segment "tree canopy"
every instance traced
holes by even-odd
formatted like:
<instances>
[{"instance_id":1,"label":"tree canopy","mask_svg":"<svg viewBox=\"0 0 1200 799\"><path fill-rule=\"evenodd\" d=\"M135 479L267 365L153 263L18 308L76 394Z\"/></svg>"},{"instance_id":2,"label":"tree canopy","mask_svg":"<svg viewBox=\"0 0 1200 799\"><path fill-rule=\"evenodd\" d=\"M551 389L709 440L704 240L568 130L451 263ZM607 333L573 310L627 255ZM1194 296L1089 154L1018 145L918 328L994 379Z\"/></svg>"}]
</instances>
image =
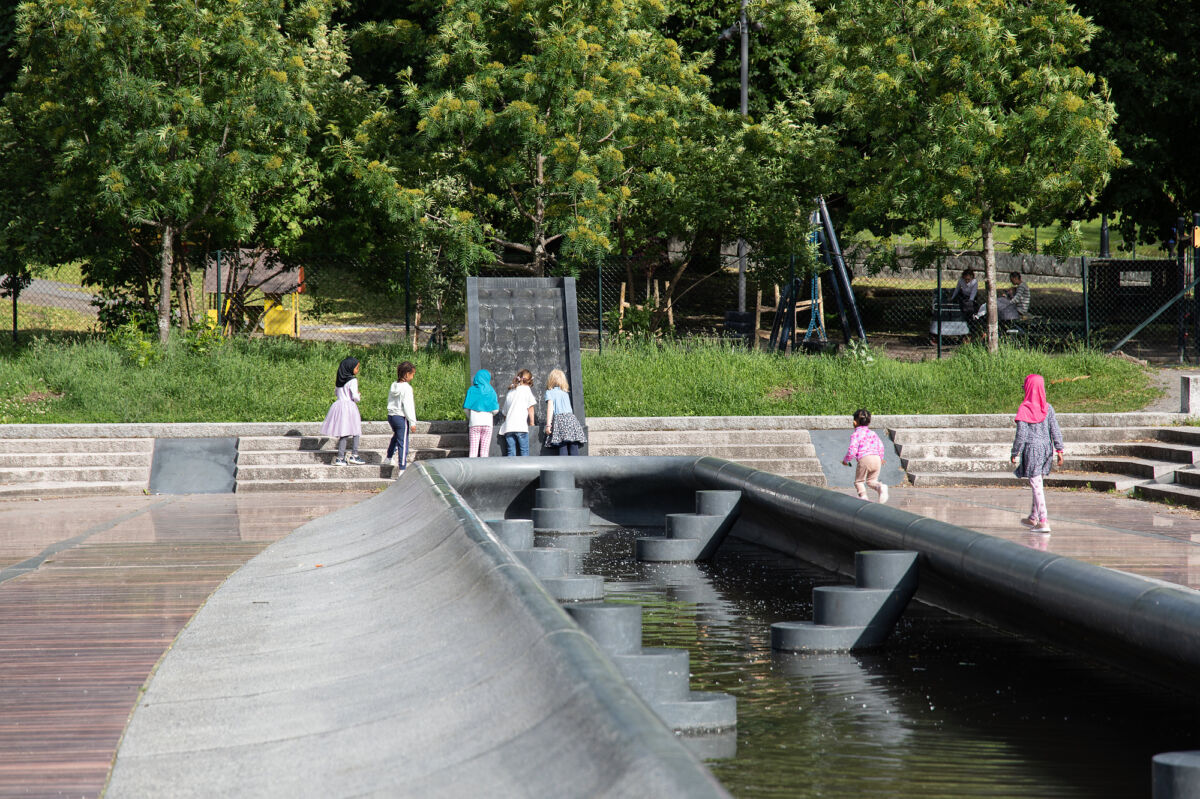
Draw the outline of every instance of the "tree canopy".
<instances>
[{"instance_id":1,"label":"tree canopy","mask_svg":"<svg viewBox=\"0 0 1200 799\"><path fill-rule=\"evenodd\" d=\"M959 231L980 231L987 274L989 345L996 346L994 222L1003 219L1043 224L1073 211L1100 190L1122 157L1110 135L1114 112L1103 83L1076 65L1096 29L1062 0L1037 0L1016 4L998 0L910 0L886 5L867 0L850 0L838 4L819 52L822 64L816 103L831 114L842 146L838 158L857 227L885 234L907 229L926 230L935 219L948 218Z\"/></svg>"},{"instance_id":2,"label":"tree canopy","mask_svg":"<svg viewBox=\"0 0 1200 799\"><path fill-rule=\"evenodd\" d=\"M315 106L346 65L340 32L329 28L329 3L312 0L294 4L168 0L45 0L21 6L17 24L18 50L25 66L6 102L11 135L18 141L37 141L44 193L58 210L58 218L80 220L84 227L63 228L55 249L59 255L94 255L97 248L134 251L152 245L160 267L159 330L164 338L170 322L170 292L178 249L188 237L214 236L222 241L277 246L300 235L314 220L311 215L321 188L321 172L312 153L321 122Z\"/></svg>"},{"instance_id":3,"label":"tree canopy","mask_svg":"<svg viewBox=\"0 0 1200 799\"><path fill-rule=\"evenodd\" d=\"M1098 28L1090 51L1081 57L1081 66L1105 78L1118 114L1112 135L1126 158L1100 196L1087 204L1079 216L1090 217L1101 211L1119 214L1118 223L1125 241L1164 242L1177 217L1200 209L1200 180L1190 165L1194 160L1194 133L1200 114L1200 87L1195 78L1195 66L1200 63L1200 22L1195 13L1184 12L1178 4L1154 0L1082 0L1076 4L1080 12L1091 17Z\"/></svg>"}]
</instances>

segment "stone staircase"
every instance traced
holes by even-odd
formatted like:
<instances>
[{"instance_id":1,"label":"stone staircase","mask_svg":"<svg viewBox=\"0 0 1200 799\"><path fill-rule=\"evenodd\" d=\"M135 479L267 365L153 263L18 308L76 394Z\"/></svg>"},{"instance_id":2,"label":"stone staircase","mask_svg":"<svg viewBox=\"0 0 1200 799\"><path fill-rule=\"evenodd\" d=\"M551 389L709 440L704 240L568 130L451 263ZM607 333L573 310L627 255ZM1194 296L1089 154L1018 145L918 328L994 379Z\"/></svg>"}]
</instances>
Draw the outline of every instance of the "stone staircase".
<instances>
[{"instance_id":1,"label":"stone staircase","mask_svg":"<svg viewBox=\"0 0 1200 799\"><path fill-rule=\"evenodd\" d=\"M148 491L156 438L237 437L238 446L236 482L238 492L313 490L379 490L394 480L394 463L382 462L391 433L386 422L364 422L360 453L366 465L334 467L337 440L319 435L319 423L60 425L16 425L0 428L0 498L100 494L138 494ZM808 433L792 419L771 417L757 418L686 417L672 418L589 419L590 455L714 455L823 487L826 483ZM410 457L415 460L465 456L467 444L465 421L418 422L410 437Z\"/></svg>"},{"instance_id":2,"label":"stone staircase","mask_svg":"<svg viewBox=\"0 0 1200 799\"><path fill-rule=\"evenodd\" d=\"M147 488L153 453L153 438L46 438L0 437L0 497L32 497L61 495L114 494L140 494Z\"/></svg>"},{"instance_id":3,"label":"stone staircase","mask_svg":"<svg viewBox=\"0 0 1200 799\"><path fill-rule=\"evenodd\" d=\"M1070 425L1064 422L1062 426L1066 452L1063 468L1055 470L1044 482L1049 486L1127 492L1137 487L1142 494L1153 494L1160 485L1182 482L1178 475L1194 471L1194 465L1200 461L1200 429L1182 427ZM889 432L910 482L916 486L964 485L1019 486L1026 482L1013 476L1009 456L1013 434L1013 428L982 428L890 428ZM1200 470L1195 473L1200 486Z\"/></svg>"},{"instance_id":4,"label":"stone staircase","mask_svg":"<svg viewBox=\"0 0 1200 799\"><path fill-rule=\"evenodd\" d=\"M710 456L727 459L757 469L770 472L823 488L827 483L808 431L790 417L633 417L588 418L589 455Z\"/></svg>"},{"instance_id":5,"label":"stone staircase","mask_svg":"<svg viewBox=\"0 0 1200 799\"><path fill-rule=\"evenodd\" d=\"M297 434L242 436L238 440L237 492L313 490L345 491L350 490L376 490L387 486L395 477L395 457L389 463L383 459L392 433L386 422L364 422L359 454L366 465L333 467L332 463L336 456L337 440L319 435L318 424ZM467 453L467 434L464 422L417 422L410 434L410 461L446 457L465 457Z\"/></svg>"}]
</instances>

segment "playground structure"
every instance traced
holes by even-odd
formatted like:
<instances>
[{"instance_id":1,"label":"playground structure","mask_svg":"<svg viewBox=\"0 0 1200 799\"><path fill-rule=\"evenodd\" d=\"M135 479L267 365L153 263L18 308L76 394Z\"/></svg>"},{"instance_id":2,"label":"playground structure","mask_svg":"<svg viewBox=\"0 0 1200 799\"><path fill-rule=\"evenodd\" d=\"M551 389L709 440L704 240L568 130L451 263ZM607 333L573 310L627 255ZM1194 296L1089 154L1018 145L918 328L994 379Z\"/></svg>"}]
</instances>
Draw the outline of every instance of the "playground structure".
<instances>
[{"instance_id":1,"label":"playground structure","mask_svg":"<svg viewBox=\"0 0 1200 799\"><path fill-rule=\"evenodd\" d=\"M774 287L774 306L764 306L760 288L753 314L753 329L748 343L756 349L762 340L766 340L768 349L780 352L796 351L817 352L824 351L828 345L824 316L825 308L820 276L813 275L807 279L792 277L781 290L777 283ZM837 312L845 345L856 338L866 345L867 339L860 312L851 286L849 274L833 224L823 197L817 197L817 208L809 219L814 228L810 240L818 247L821 259L829 268ZM772 311L774 315L770 330L765 330L762 324L763 314Z\"/></svg>"},{"instance_id":2,"label":"playground structure","mask_svg":"<svg viewBox=\"0 0 1200 799\"><path fill-rule=\"evenodd\" d=\"M298 295L304 292L304 267L283 264L275 250L261 249L216 250L206 261L204 269L204 293L208 299L207 322L210 329L220 329L224 335L261 332L265 336L299 337L299 308Z\"/></svg>"}]
</instances>

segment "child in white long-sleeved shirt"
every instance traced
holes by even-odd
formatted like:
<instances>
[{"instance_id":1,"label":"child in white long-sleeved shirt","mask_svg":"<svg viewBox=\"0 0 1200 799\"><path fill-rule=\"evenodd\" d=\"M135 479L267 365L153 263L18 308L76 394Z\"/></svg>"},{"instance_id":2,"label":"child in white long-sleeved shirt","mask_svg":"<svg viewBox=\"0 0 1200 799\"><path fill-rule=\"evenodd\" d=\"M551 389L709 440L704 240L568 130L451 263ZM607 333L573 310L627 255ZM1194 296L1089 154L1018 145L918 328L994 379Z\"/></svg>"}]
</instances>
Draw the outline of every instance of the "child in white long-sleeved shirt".
<instances>
[{"instance_id":1,"label":"child in white long-sleeved shirt","mask_svg":"<svg viewBox=\"0 0 1200 799\"><path fill-rule=\"evenodd\" d=\"M414 397L411 381L415 375L415 367L413 363L406 361L399 364L397 368L397 380L391 384L388 397L387 416L393 434L388 446L386 459L390 461L394 453L398 453L398 461L395 473L398 478L404 471L408 462L409 448L409 436L412 426L416 424Z\"/></svg>"}]
</instances>

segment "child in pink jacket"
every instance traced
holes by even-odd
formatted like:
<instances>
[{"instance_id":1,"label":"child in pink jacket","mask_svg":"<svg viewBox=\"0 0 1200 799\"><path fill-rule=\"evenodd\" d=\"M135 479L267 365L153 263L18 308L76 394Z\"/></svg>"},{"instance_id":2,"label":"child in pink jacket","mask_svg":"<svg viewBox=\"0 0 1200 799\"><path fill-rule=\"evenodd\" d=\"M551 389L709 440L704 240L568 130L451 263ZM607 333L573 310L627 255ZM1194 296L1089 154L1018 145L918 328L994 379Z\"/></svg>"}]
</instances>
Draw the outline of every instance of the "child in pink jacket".
<instances>
[{"instance_id":1,"label":"child in pink jacket","mask_svg":"<svg viewBox=\"0 0 1200 799\"><path fill-rule=\"evenodd\" d=\"M858 409L853 416L854 430L850 439L848 450L842 461L848 467L852 461L857 460L857 465L854 484L860 499L867 500L867 486L878 492L878 503L888 502L888 487L878 480L884 459L884 446L878 435L869 429L871 414L867 409Z\"/></svg>"}]
</instances>

